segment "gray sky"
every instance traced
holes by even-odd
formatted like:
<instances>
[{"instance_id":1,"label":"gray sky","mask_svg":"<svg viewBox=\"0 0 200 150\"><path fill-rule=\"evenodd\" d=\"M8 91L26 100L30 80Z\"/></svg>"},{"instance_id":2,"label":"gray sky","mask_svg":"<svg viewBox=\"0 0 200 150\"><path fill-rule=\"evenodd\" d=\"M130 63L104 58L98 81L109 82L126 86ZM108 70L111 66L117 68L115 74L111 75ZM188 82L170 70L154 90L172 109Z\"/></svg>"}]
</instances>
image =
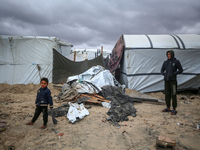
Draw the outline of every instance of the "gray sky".
<instances>
[{"instance_id":1,"label":"gray sky","mask_svg":"<svg viewBox=\"0 0 200 150\"><path fill-rule=\"evenodd\" d=\"M200 0L0 0L0 35L6 35L53 36L70 43L74 45L74 48L99 48L102 46L107 50L112 50L112 49L119 38L122 34L175 34L196 33L200 33Z\"/></svg>"}]
</instances>

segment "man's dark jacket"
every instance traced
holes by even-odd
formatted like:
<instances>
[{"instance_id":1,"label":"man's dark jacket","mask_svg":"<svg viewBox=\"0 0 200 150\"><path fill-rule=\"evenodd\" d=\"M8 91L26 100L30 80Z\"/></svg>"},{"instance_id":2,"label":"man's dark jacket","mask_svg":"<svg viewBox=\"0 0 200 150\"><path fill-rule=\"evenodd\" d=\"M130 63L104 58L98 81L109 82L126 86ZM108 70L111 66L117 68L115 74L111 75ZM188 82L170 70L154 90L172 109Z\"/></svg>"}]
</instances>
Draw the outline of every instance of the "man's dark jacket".
<instances>
[{"instance_id":1,"label":"man's dark jacket","mask_svg":"<svg viewBox=\"0 0 200 150\"><path fill-rule=\"evenodd\" d=\"M181 65L179 61L180 60L177 60L174 56L174 51L173 50L167 51L166 54L166 56L169 51L171 54L171 59L168 59L165 61L164 62L161 69L161 73L164 77L164 80L167 81L176 80L177 74L179 74L183 72L182 66Z\"/></svg>"}]
</instances>

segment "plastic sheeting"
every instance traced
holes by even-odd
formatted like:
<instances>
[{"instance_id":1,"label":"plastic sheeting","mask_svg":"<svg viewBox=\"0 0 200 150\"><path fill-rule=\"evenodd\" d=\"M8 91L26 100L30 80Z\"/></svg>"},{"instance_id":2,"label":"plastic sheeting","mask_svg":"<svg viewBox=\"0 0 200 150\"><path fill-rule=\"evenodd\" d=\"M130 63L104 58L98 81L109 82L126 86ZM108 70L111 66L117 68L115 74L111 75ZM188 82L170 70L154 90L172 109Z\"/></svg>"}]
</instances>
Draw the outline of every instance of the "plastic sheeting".
<instances>
[{"instance_id":1,"label":"plastic sheeting","mask_svg":"<svg viewBox=\"0 0 200 150\"><path fill-rule=\"evenodd\" d=\"M76 75L80 74L84 72L90 68L97 65L104 66L103 58L102 55L99 56L94 59L90 60L86 60L81 62L74 62L61 55L55 50L52 52L54 53L53 70L53 83L59 83L63 82L65 83L70 76Z\"/></svg>"},{"instance_id":2,"label":"plastic sheeting","mask_svg":"<svg viewBox=\"0 0 200 150\"><path fill-rule=\"evenodd\" d=\"M110 110L111 106L111 103L105 102L103 102L101 103L104 108L109 108Z\"/></svg>"},{"instance_id":3,"label":"plastic sheeting","mask_svg":"<svg viewBox=\"0 0 200 150\"><path fill-rule=\"evenodd\" d=\"M102 89L102 93L105 98L106 99L111 101L111 106L107 114L110 117L106 118L111 121L115 124L118 122L123 121L128 121L128 116L130 115L134 117L136 116L136 109L134 107L134 102L141 102L141 100L135 99L129 96L124 94L122 90L123 89L117 88L119 87L108 86L104 86Z\"/></svg>"},{"instance_id":4,"label":"plastic sheeting","mask_svg":"<svg viewBox=\"0 0 200 150\"><path fill-rule=\"evenodd\" d=\"M71 123L74 123L78 120L82 119L86 116L89 115L89 111L84 107L83 103L79 105L78 103L71 103L69 102L70 107L69 108L68 112L67 117Z\"/></svg>"},{"instance_id":5,"label":"plastic sheeting","mask_svg":"<svg viewBox=\"0 0 200 150\"><path fill-rule=\"evenodd\" d=\"M136 91L144 92L163 91L164 89L164 79L160 72L163 62L167 59L166 54L167 50L163 49L133 49L131 50L125 50L124 56L124 60L122 63L121 72L121 79L125 84L128 88L138 90ZM183 73L178 75L177 77L178 85L178 89L198 89L200 86L200 82L196 82L200 79L200 58L200 50L180 50L174 49L175 55L176 58L181 62L183 69Z\"/></svg>"},{"instance_id":6,"label":"plastic sheeting","mask_svg":"<svg viewBox=\"0 0 200 150\"><path fill-rule=\"evenodd\" d=\"M122 86L119 83L110 72L110 71L105 69L101 66L97 65L99 66L94 66L92 67L88 70L81 74L69 77L67 80L68 83L72 81L76 80L77 82L74 88L79 93L98 93L101 91L101 87L108 85L115 86Z\"/></svg>"}]
</instances>

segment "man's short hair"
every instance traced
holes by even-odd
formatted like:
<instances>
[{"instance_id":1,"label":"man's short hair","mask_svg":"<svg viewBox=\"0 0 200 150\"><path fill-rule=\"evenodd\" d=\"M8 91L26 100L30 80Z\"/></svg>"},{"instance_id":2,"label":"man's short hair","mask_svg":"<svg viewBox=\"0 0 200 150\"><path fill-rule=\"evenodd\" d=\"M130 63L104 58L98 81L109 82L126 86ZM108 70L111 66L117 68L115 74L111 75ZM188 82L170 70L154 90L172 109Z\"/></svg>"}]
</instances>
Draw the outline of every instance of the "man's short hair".
<instances>
[{"instance_id":1,"label":"man's short hair","mask_svg":"<svg viewBox=\"0 0 200 150\"><path fill-rule=\"evenodd\" d=\"M47 82L48 85L48 78L43 77L43 79L42 77L40 82L44 81Z\"/></svg>"}]
</instances>

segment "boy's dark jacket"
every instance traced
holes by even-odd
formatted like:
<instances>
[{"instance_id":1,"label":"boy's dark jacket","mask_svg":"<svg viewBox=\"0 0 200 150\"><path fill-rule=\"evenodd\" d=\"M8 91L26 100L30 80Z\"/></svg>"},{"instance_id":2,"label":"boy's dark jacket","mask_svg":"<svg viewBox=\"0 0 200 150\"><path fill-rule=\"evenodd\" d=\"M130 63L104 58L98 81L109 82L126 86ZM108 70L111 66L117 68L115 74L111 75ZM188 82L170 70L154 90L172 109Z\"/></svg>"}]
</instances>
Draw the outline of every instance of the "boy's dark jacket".
<instances>
[{"instance_id":1,"label":"boy's dark jacket","mask_svg":"<svg viewBox=\"0 0 200 150\"><path fill-rule=\"evenodd\" d=\"M44 88L40 88L37 92L37 94L35 104L38 106L48 106L48 104L50 104L50 108L54 107L53 106L53 103L51 94L50 90L46 87L47 88L42 89Z\"/></svg>"},{"instance_id":2,"label":"boy's dark jacket","mask_svg":"<svg viewBox=\"0 0 200 150\"><path fill-rule=\"evenodd\" d=\"M179 61L180 60L177 60L174 56L174 51L173 50L167 51L166 54L166 56L169 51L171 54L171 59L168 59L165 61L164 62L161 69L161 73L164 77L164 80L167 81L176 80L177 74L179 74L183 72L182 66L181 65Z\"/></svg>"}]
</instances>

